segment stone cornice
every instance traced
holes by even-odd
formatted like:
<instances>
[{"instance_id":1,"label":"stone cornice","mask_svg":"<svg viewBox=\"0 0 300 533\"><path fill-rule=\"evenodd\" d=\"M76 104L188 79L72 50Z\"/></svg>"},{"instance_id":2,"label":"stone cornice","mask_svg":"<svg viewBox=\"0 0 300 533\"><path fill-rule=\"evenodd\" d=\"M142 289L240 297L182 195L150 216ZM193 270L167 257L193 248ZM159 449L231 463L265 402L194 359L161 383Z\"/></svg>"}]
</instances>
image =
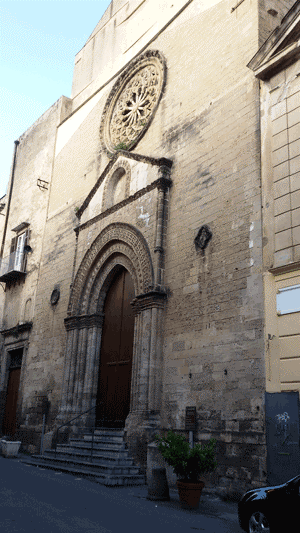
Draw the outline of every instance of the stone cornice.
<instances>
[{"instance_id":1,"label":"stone cornice","mask_svg":"<svg viewBox=\"0 0 300 533\"><path fill-rule=\"evenodd\" d=\"M164 308L164 306L167 295L164 291L153 290L143 294L138 295L131 303L134 310L135 314L137 314L147 309L156 308Z\"/></svg>"},{"instance_id":2,"label":"stone cornice","mask_svg":"<svg viewBox=\"0 0 300 533\"><path fill-rule=\"evenodd\" d=\"M17 325L11 328L7 329L1 331L1 335L5 337L12 336L17 336L22 333L26 331L30 331L33 325L33 323L31 322L26 322Z\"/></svg>"},{"instance_id":3,"label":"stone cornice","mask_svg":"<svg viewBox=\"0 0 300 533\"><path fill-rule=\"evenodd\" d=\"M74 230L76 234L90 226L122 208L132 203L139 198L156 188L159 190L166 190L171 187L172 181L167 175L167 169L170 167L162 166L161 171L162 175L156 180L146 187L138 191L121 202L112 206L110 208L77 227Z\"/></svg>"},{"instance_id":4,"label":"stone cornice","mask_svg":"<svg viewBox=\"0 0 300 533\"><path fill-rule=\"evenodd\" d=\"M282 20L280 25L274 30L247 65L255 73L256 77L263 80L271 77L278 71L285 68L299 56L299 48L298 44L300 31L300 1L298 0L288 12Z\"/></svg>"},{"instance_id":5,"label":"stone cornice","mask_svg":"<svg viewBox=\"0 0 300 533\"><path fill-rule=\"evenodd\" d=\"M104 315L94 314L92 315L87 315L73 316L65 318L64 321L65 326L66 330L78 329L96 327L100 327L102 326Z\"/></svg>"},{"instance_id":6,"label":"stone cornice","mask_svg":"<svg viewBox=\"0 0 300 533\"><path fill-rule=\"evenodd\" d=\"M102 173L98 179L96 183L86 198L81 206L76 213L77 218L80 219L80 218L98 189L113 166L117 160L120 156L137 161L146 163L155 166L161 167L164 169L168 168L170 170L172 166L173 162L171 160L164 158L154 158L135 153L130 153L124 150L118 150L118 151L109 162Z\"/></svg>"}]
</instances>

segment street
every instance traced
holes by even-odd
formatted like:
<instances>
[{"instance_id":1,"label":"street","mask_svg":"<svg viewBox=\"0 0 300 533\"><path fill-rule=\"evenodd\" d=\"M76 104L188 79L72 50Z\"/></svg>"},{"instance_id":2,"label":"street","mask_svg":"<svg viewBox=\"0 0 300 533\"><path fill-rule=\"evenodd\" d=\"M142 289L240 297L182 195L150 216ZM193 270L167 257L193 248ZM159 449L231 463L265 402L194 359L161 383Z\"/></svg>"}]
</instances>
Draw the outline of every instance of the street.
<instances>
[{"instance_id":1,"label":"street","mask_svg":"<svg viewBox=\"0 0 300 533\"><path fill-rule=\"evenodd\" d=\"M51 533L117 533L121 531L129 531L133 533L160 533L168 531L173 533L197 531L212 533L243 533L237 522L237 503L223 502L214 496L202 494L198 510L181 510L176 491L170 491L171 500L167 502L156 502L147 500L147 487L109 488L74 476L23 464L19 455L19 459L7 459L0 457L1 486L0 491L0 533L46 532Z\"/></svg>"}]
</instances>

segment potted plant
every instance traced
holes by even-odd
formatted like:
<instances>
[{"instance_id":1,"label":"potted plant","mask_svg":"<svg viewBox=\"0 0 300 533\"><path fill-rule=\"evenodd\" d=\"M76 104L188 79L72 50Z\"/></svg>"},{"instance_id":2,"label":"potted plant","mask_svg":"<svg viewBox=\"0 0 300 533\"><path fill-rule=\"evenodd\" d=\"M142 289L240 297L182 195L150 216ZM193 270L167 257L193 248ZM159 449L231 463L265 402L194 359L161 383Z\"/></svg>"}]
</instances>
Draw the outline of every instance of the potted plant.
<instances>
[{"instance_id":1,"label":"potted plant","mask_svg":"<svg viewBox=\"0 0 300 533\"><path fill-rule=\"evenodd\" d=\"M198 479L200 475L215 470L217 463L215 456L215 452L216 440L211 438L206 445L196 444L191 448L185 437L174 433L173 431L168 431L167 436L161 437L157 435L154 437L158 444L158 448L166 462L173 467L174 471L178 478L177 485L180 501L191 507L196 507L198 506L202 490L204 486L204 482Z\"/></svg>"}]
</instances>

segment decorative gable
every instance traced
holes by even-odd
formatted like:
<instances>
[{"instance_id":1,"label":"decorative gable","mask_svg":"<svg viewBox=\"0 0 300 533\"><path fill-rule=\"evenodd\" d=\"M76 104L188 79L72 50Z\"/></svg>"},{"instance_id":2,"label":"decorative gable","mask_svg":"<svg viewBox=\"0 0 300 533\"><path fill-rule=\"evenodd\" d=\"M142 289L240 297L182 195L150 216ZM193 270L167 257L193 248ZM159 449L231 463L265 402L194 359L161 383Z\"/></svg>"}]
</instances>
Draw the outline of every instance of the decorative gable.
<instances>
[{"instance_id":1,"label":"decorative gable","mask_svg":"<svg viewBox=\"0 0 300 533\"><path fill-rule=\"evenodd\" d=\"M247 65L249 68L255 72L256 77L263 80L268 79L282 69L288 66L300 57L300 2L298 1L282 20L281 25L277 27L274 31Z\"/></svg>"}]
</instances>

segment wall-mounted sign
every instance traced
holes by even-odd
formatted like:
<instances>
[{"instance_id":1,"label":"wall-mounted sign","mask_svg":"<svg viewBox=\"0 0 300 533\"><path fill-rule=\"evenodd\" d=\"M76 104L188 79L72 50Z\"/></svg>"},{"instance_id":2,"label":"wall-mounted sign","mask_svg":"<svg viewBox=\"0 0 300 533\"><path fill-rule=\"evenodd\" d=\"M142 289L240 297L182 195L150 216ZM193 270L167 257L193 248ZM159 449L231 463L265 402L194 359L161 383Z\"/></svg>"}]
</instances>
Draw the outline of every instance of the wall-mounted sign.
<instances>
[{"instance_id":1,"label":"wall-mounted sign","mask_svg":"<svg viewBox=\"0 0 300 533\"><path fill-rule=\"evenodd\" d=\"M299 312L300 310L300 284L292 286L286 287L278 290L276 297L276 303L277 311L278 315L281 315L290 313Z\"/></svg>"},{"instance_id":2,"label":"wall-mounted sign","mask_svg":"<svg viewBox=\"0 0 300 533\"><path fill-rule=\"evenodd\" d=\"M186 407L185 424L185 429L189 431L195 431L196 429L196 407L194 406L189 406L191 407Z\"/></svg>"}]
</instances>

